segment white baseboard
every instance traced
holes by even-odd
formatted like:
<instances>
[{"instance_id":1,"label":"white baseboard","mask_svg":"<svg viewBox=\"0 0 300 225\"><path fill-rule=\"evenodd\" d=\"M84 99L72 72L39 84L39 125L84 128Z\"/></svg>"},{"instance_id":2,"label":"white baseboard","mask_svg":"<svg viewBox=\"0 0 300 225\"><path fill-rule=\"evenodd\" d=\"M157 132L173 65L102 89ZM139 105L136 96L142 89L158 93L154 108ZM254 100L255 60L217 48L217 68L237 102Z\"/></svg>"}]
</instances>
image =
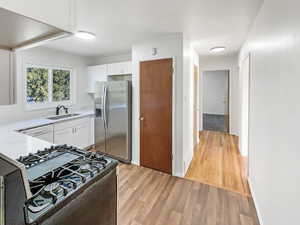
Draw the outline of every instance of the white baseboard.
<instances>
[{"instance_id":1,"label":"white baseboard","mask_svg":"<svg viewBox=\"0 0 300 225\"><path fill-rule=\"evenodd\" d=\"M248 182L250 190L253 200L254 204L257 214L260 225L264 225L262 218L262 216L259 210L258 204L257 204L255 192L254 190L250 179L248 179Z\"/></svg>"},{"instance_id":2,"label":"white baseboard","mask_svg":"<svg viewBox=\"0 0 300 225\"><path fill-rule=\"evenodd\" d=\"M132 159L131 164L135 165L140 166L140 164L133 160Z\"/></svg>"},{"instance_id":3,"label":"white baseboard","mask_svg":"<svg viewBox=\"0 0 300 225\"><path fill-rule=\"evenodd\" d=\"M184 178L184 174L176 172L173 174L171 175L173 176L181 178Z\"/></svg>"}]
</instances>

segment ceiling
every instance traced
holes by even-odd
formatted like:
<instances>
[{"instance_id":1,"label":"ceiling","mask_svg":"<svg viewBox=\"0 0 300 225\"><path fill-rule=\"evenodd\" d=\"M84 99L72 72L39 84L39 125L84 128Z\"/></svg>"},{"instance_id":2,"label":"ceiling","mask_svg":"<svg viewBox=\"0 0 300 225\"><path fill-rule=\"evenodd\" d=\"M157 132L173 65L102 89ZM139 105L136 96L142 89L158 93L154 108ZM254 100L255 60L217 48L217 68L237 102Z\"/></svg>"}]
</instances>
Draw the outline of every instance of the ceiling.
<instances>
[{"instance_id":1,"label":"ceiling","mask_svg":"<svg viewBox=\"0 0 300 225\"><path fill-rule=\"evenodd\" d=\"M85 41L72 37L54 42L47 46L50 47L85 56L107 56L130 52L132 45L139 42L158 36L168 35L175 33L184 33L191 41L200 55L208 55L210 48L217 46L226 46L227 49L225 54L229 54L237 52L244 41L252 23L263 1L264 0L108 0L77 0L77 29L92 32L96 34L97 38L92 41Z\"/></svg>"}]
</instances>

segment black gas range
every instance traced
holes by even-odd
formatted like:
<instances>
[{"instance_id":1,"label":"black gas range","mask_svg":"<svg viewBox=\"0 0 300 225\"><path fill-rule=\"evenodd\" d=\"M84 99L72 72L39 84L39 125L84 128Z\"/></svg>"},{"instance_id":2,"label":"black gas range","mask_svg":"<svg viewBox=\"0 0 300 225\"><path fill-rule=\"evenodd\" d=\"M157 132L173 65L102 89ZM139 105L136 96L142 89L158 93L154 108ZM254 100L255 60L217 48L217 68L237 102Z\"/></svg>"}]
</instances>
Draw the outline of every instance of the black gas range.
<instances>
[{"instance_id":1,"label":"black gas range","mask_svg":"<svg viewBox=\"0 0 300 225\"><path fill-rule=\"evenodd\" d=\"M25 156L20 157L17 161L24 165L26 169L28 182L30 187L31 196L26 198L22 205L23 211L23 223L22 218L6 218L12 221L14 225L32 224L37 225L72 225L116 225L117 221L117 186L116 171L117 161L98 153L81 150L71 146L63 145L59 145ZM13 200L13 196L9 196L9 193L5 193L7 198ZM7 183L7 188L13 184ZM10 212L6 211L8 217ZM6 202L8 206L12 204ZM9 223L4 224L11 225Z\"/></svg>"}]
</instances>

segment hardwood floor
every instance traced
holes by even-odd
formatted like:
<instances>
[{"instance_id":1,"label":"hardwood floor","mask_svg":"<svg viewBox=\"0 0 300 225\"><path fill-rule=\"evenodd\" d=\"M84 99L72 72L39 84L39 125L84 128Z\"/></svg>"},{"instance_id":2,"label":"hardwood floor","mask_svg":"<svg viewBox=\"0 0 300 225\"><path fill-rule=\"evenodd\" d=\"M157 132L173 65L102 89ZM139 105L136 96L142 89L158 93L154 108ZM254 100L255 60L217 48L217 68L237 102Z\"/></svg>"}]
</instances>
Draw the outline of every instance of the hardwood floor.
<instances>
[{"instance_id":1,"label":"hardwood floor","mask_svg":"<svg viewBox=\"0 0 300 225\"><path fill-rule=\"evenodd\" d=\"M187 172L185 178L212 185L242 194L243 195L250 196L249 186L245 174L245 160L239 153L237 142L237 137L230 135L226 133L209 131L203 131L200 135L200 143L196 148L193 159Z\"/></svg>"},{"instance_id":2,"label":"hardwood floor","mask_svg":"<svg viewBox=\"0 0 300 225\"><path fill-rule=\"evenodd\" d=\"M167 174L150 169L138 166L121 164L119 165L118 188L118 225L259 225L257 218L255 209L251 198L229 191L190 180L173 177Z\"/></svg>"}]
</instances>

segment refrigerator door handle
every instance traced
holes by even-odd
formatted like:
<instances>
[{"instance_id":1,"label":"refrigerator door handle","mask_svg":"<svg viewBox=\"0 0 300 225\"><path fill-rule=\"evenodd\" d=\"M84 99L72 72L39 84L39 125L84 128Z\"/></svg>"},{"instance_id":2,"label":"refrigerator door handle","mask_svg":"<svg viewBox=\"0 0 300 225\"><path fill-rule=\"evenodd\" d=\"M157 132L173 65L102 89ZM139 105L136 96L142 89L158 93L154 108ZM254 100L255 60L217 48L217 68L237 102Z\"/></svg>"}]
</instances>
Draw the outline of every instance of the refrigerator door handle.
<instances>
[{"instance_id":1,"label":"refrigerator door handle","mask_svg":"<svg viewBox=\"0 0 300 225\"><path fill-rule=\"evenodd\" d=\"M102 100L103 104L103 111L104 125L106 130L108 128L107 121L107 113L106 115L107 111L106 107L107 103L107 88L108 87L104 86L103 101Z\"/></svg>"}]
</instances>

